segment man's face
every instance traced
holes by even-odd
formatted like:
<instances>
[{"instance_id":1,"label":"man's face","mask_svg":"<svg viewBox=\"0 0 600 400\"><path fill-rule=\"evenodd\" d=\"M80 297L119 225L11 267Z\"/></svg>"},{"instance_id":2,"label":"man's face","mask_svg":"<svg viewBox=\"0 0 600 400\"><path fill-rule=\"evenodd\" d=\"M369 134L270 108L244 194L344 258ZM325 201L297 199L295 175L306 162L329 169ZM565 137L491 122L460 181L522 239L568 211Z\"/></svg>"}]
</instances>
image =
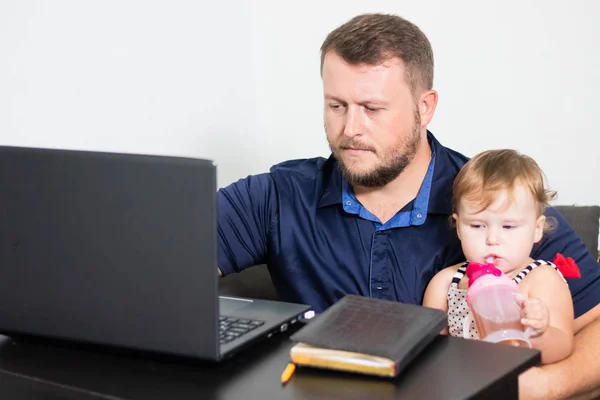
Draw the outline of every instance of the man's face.
<instances>
[{"instance_id":1,"label":"man's face","mask_svg":"<svg viewBox=\"0 0 600 400\"><path fill-rule=\"evenodd\" d=\"M324 95L324 110L327 138L332 152L339 163L344 176L351 184L369 187L381 187L395 179L413 159L424 135L419 112L409 86L404 82L405 70L403 62L398 58L392 58L376 66L364 64L354 65L349 64L331 50L325 57L322 72Z\"/></svg>"}]
</instances>

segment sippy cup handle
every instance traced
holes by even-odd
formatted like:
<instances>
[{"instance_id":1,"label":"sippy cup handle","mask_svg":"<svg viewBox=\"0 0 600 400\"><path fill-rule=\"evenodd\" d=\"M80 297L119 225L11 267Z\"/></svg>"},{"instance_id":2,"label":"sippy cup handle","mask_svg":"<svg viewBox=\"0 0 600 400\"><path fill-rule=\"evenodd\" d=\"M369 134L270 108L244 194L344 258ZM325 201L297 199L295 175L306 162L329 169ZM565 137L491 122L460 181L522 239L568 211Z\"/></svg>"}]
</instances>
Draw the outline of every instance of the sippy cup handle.
<instances>
[{"instance_id":1,"label":"sippy cup handle","mask_svg":"<svg viewBox=\"0 0 600 400\"><path fill-rule=\"evenodd\" d=\"M527 327L525 331L524 330L524 335L529 339L535 332L535 330L530 327Z\"/></svg>"}]
</instances>

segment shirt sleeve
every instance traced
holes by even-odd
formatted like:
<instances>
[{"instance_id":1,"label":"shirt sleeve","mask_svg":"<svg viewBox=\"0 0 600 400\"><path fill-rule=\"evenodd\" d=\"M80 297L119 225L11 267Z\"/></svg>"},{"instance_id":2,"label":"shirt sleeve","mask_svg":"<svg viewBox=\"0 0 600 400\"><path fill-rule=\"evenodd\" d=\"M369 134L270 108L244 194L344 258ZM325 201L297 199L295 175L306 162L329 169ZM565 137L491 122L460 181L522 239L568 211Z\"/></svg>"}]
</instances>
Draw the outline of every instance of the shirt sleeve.
<instances>
[{"instance_id":1,"label":"shirt sleeve","mask_svg":"<svg viewBox=\"0 0 600 400\"><path fill-rule=\"evenodd\" d=\"M585 245L565 219L555 208L550 207L545 211L546 218L554 218L556 221L556 226L552 232L545 233L543 238L539 243L535 245L532 251L532 258L552 261L558 252L567 257L571 257L575 261L579 268L581 275L580 279L566 278L572 295L574 305L575 317L579 317L600 303L600 266L596 260L590 253Z\"/></svg>"},{"instance_id":2,"label":"shirt sleeve","mask_svg":"<svg viewBox=\"0 0 600 400\"><path fill-rule=\"evenodd\" d=\"M217 194L218 256L218 266L223 275L237 272L254 265L264 263L266 259L268 238L270 226L275 220L276 212L275 185L271 175L267 173L247 177L219 190Z\"/></svg>"}]
</instances>

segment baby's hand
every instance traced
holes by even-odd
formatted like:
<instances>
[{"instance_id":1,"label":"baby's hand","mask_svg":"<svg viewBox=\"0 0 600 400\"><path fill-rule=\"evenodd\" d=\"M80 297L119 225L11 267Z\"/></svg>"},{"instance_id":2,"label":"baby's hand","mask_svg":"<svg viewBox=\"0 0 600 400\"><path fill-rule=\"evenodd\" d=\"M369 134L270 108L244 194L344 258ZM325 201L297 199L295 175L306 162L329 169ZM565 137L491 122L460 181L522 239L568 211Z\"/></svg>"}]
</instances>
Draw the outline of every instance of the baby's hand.
<instances>
[{"instance_id":1,"label":"baby's hand","mask_svg":"<svg viewBox=\"0 0 600 400\"><path fill-rule=\"evenodd\" d=\"M547 329L549 325L549 313L546 304L536 298L527 298L523 293L518 293L515 297L517 303L521 309L522 320L521 321L524 326L531 328L534 332L533 337L541 336Z\"/></svg>"}]
</instances>

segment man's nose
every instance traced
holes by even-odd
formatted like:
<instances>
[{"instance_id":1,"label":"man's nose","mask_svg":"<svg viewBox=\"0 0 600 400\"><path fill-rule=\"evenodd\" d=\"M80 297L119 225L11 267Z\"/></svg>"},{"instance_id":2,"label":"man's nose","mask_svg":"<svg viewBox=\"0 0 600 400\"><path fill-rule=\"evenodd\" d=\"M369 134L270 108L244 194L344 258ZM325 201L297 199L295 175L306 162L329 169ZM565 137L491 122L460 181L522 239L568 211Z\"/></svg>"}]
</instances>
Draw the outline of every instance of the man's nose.
<instances>
[{"instance_id":1,"label":"man's nose","mask_svg":"<svg viewBox=\"0 0 600 400\"><path fill-rule=\"evenodd\" d=\"M351 138L363 133L363 125L362 116L359 107L349 105L347 108L345 119L344 135Z\"/></svg>"}]
</instances>

